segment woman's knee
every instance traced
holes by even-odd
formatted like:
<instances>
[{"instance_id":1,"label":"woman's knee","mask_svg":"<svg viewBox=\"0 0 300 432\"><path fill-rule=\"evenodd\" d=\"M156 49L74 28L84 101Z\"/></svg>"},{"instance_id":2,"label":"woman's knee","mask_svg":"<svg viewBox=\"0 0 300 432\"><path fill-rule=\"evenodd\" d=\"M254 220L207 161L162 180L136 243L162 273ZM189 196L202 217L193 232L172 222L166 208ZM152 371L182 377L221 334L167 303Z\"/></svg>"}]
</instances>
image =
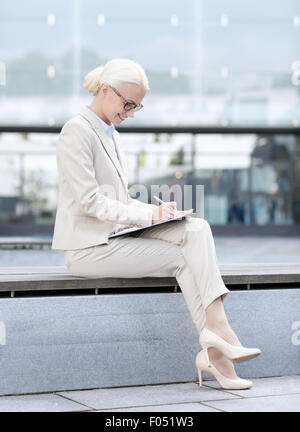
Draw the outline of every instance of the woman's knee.
<instances>
[{"instance_id":1,"label":"woman's knee","mask_svg":"<svg viewBox=\"0 0 300 432\"><path fill-rule=\"evenodd\" d=\"M80 260L78 258L83 251L86 251L84 250L65 250L64 253L64 259L66 266L72 275L76 276L74 273L74 262L75 264L75 268L79 266L76 266L76 264L80 263Z\"/></svg>"},{"instance_id":2,"label":"woman's knee","mask_svg":"<svg viewBox=\"0 0 300 432\"><path fill-rule=\"evenodd\" d=\"M195 218L191 217L186 219L186 231L198 232L201 231L206 230L210 230L210 224L203 218Z\"/></svg>"}]
</instances>

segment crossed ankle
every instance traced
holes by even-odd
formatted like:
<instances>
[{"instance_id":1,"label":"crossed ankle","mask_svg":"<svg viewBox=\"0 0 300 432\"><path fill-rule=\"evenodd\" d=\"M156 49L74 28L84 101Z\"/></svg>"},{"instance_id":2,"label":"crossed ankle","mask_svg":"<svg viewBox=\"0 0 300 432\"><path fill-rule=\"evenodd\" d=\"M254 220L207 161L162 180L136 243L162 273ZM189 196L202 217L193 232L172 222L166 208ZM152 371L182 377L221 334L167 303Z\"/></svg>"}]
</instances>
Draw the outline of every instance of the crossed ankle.
<instances>
[{"instance_id":1,"label":"crossed ankle","mask_svg":"<svg viewBox=\"0 0 300 432\"><path fill-rule=\"evenodd\" d=\"M218 349L213 347L209 347L211 348L208 348L209 357L213 360L222 360L220 359L225 358L225 355Z\"/></svg>"},{"instance_id":2,"label":"crossed ankle","mask_svg":"<svg viewBox=\"0 0 300 432\"><path fill-rule=\"evenodd\" d=\"M212 331L215 330L229 329L230 327L228 321L224 319L217 319L219 320L210 321L206 321L205 326L208 329Z\"/></svg>"},{"instance_id":3,"label":"crossed ankle","mask_svg":"<svg viewBox=\"0 0 300 432\"><path fill-rule=\"evenodd\" d=\"M208 329L224 339L225 340L230 343L237 346L240 346L241 344L237 336L233 330L230 326L228 322L224 322L223 320L221 325L221 321L217 321L219 322L215 322L212 324L208 323L204 326Z\"/></svg>"}]
</instances>

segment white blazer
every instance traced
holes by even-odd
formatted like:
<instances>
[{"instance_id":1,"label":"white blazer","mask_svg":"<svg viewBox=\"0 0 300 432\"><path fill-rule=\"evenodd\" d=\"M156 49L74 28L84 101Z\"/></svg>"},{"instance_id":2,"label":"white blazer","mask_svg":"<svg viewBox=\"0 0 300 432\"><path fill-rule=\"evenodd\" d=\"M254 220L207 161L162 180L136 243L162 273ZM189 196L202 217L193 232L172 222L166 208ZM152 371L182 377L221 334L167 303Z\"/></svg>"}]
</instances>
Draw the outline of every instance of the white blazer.
<instances>
[{"instance_id":1,"label":"white blazer","mask_svg":"<svg viewBox=\"0 0 300 432\"><path fill-rule=\"evenodd\" d=\"M143 203L130 197L128 191L128 169L124 152L118 131L114 131L113 136L119 153L121 164L118 159L113 145L101 125L95 113L86 106L81 109L80 114L69 120L63 127L59 136L56 151L59 184L58 201L52 245L52 249L73 250L108 243L108 236L123 225L134 225L141 226L152 225L152 212L156 205Z\"/></svg>"}]
</instances>

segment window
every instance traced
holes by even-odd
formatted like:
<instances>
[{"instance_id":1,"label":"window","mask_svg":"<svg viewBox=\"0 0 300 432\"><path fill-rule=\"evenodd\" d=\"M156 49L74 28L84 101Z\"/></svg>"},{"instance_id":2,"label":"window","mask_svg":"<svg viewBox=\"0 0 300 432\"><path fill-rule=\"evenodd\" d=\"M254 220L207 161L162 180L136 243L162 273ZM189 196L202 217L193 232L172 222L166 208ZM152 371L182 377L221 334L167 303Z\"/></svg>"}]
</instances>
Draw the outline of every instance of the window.
<instances>
[{"instance_id":1,"label":"window","mask_svg":"<svg viewBox=\"0 0 300 432\"><path fill-rule=\"evenodd\" d=\"M123 57L133 59L143 66L149 78L151 90L144 100L145 109L135 115L134 119L127 120L127 125L268 126L285 126L298 128L300 124L300 4L298 0L290 0L275 2L271 0L246 2L211 0L172 0L144 2L142 8L140 0L118 1L80 0L46 0L42 2L10 0L2 3L0 11L0 99L1 125L60 125L77 113L82 105L88 104L91 98L82 87L83 77L87 72L112 58ZM5 81L2 75L5 67Z\"/></svg>"}]
</instances>

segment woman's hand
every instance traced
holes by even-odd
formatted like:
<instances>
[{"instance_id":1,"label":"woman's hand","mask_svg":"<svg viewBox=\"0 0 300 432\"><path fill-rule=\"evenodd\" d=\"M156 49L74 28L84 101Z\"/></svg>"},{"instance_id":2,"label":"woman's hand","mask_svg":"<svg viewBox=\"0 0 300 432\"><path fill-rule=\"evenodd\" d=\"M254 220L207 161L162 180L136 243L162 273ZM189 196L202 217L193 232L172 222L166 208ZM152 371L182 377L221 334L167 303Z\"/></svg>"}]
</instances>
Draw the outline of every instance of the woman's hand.
<instances>
[{"instance_id":1,"label":"woman's hand","mask_svg":"<svg viewBox=\"0 0 300 432\"><path fill-rule=\"evenodd\" d=\"M153 210L152 223L156 223L167 220L171 219L177 215L177 203L175 202L167 202L158 206Z\"/></svg>"},{"instance_id":2,"label":"woman's hand","mask_svg":"<svg viewBox=\"0 0 300 432\"><path fill-rule=\"evenodd\" d=\"M153 213L152 222L152 223L156 223L174 218L174 217L183 216L187 216L193 214L194 209L185 210L179 211L181 210L177 210L177 206L176 202L169 202L164 204L163 204L154 209Z\"/></svg>"}]
</instances>

